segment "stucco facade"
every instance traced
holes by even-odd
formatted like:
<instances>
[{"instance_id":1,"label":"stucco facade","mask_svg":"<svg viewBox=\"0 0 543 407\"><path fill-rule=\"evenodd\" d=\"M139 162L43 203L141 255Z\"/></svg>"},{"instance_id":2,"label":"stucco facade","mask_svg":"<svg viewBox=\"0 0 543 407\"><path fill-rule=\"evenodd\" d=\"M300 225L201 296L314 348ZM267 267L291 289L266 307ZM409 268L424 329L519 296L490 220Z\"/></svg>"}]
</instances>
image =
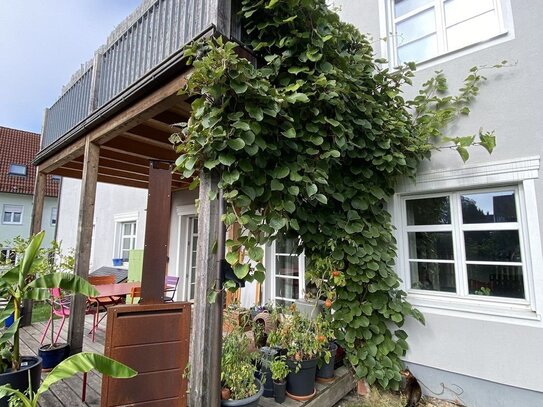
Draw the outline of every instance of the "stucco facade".
<instances>
[{"instance_id":1,"label":"stucco facade","mask_svg":"<svg viewBox=\"0 0 543 407\"><path fill-rule=\"evenodd\" d=\"M491 66L503 60L509 61L509 66L501 69L485 69L481 73L489 79L480 88L480 95L470 107L473 112L450 127L448 134L462 136L476 133L480 127L497 132L497 146L490 157L482 148L471 148L469 160L465 165L456 152L448 149L433 153L431 160L422 164L416 181L406 180L400 184L397 195L391 199L390 206L399 246L397 272L406 283L410 279L408 257L402 247L406 247L404 202L406 198L459 191L485 191L511 188L517 191L523 254L525 297L522 304L512 301L498 301L470 296L461 299L421 292L404 283L410 301L425 314L426 326L411 320L406 323L410 348L405 360L422 383L427 394L460 401L470 406L543 406L543 384L541 377L543 330L543 280L540 236L542 225L540 209L543 196L543 183L541 179L540 158L543 141L538 102L543 89L539 74L543 53L540 47L533 47L533 39L542 37L543 6L540 2L512 0L498 2L507 28L500 36L419 64L412 88L405 88L406 97L413 97L418 88L437 70L443 70L453 91L459 88L471 67L484 65ZM392 3L377 1L335 1L340 5L342 17L373 37L376 54L391 57L389 43L378 40L390 32L390 18L387 13Z\"/></svg>"}]
</instances>

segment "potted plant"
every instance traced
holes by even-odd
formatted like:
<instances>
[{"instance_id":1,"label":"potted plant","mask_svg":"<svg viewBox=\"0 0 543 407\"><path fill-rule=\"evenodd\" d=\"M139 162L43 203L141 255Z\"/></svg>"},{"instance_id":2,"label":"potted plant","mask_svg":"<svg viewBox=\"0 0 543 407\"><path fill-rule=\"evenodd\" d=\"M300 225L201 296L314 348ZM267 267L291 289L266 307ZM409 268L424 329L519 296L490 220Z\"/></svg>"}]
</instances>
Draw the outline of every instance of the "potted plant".
<instances>
[{"instance_id":1,"label":"potted plant","mask_svg":"<svg viewBox=\"0 0 543 407\"><path fill-rule=\"evenodd\" d=\"M285 401L286 395L286 379L289 373L290 373L290 369L287 364L284 356L280 356L275 358L270 367L273 382L274 394L274 398L277 403L281 404Z\"/></svg>"},{"instance_id":2,"label":"potted plant","mask_svg":"<svg viewBox=\"0 0 543 407\"><path fill-rule=\"evenodd\" d=\"M97 369L99 373L117 378L132 378L138 373L126 365L102 355L94 353L83 352L72 356L61 363L52 370L44 380L40 387L35 392L29 387L26 391L26 395L23 390L13 388L8 385L0 386L0 398L6 398L10 397L18 400L25 407L37 407L41 395L49 389L49 387L60 380L70 377L79 372L84 373L88 372L93 369Z\"/></svg>"},{"instance_id":3,"label":"potted plant","mask_svg":"<svg viewBox=\"0 0 543 407\"><path fill-rule=\"evenodd\" d=\"M301 314L297 311L295 306L291 306L289 314L285 316L275 332L271 333L268 338L268 344L273 347L278 347L286 350L287 363L291 371L287 378L286 392L289 397L301 401L311 399L315 394L315 378L318 358L322 353L330 352L326 350L325 341L318 334L316 322Z\"/></svg>"},{"instance_id":4,"label":"potted plant","mask_svg":"<svg viewBox=\"0 0 543 407\"><path fill-rule=\"evenodd\" d=\"M38 356L42 358L42 369L46 371L50 370L56 366L63 360L69 356L69 345L66 343L59 343L58 339L62 325L60 327L55 339L55 307L57 313L64 314L66 318L69 313L70 299L60 297L60 289L51 289L50 294L49 302L51 309L49 322L50 334L50 343L41 346L38 351ZM75 259L71 250L68 254L64 254L59 243L53 241L50 248L46 249L42 249L45 257L49 260L45 262L46 268L44 274L49 274L61 272L68 272L73 273L75 266Z\"/></svg>"},{"instance_id":5,"label":"potted plant","mask_svg":"<svg viewBox=\"0 0 543 407\"><path fill-rule=\"evenodd\" d=\"M19 328L21 303L24 299L43 300L48 297L50 288L59 288L91 296L99 294L94 287L85 280L73 274L61 272L48 273L44 272L46 259L40 249L44 235L43 231L30 238L22 254L13 267L0 271L0 297L8 301L0 309L0 322L3 322L12 312L14 316L14 323L0 334L0 346L3 361L0 365L0 385L10 384L13 389L24 391L29 387L29 377L33 391L37 391L41 375L41 357L21 357L20 352ZM0 407L8 406L7 400L3 397L0 401Z\"/></svg>"},{"instance_id":6,"label":"potted plant","mask_svg":"<svg viewBox=\"0 0 543 407\"><path fill-rule=\"evenodd\" d=\"M332 326L332 316L329 310L326 310L317 317L316 324L316 330L319 341L325 345L324 352L321 353L318 363L316 374L316 378L318 382L328 383L335 380L335 373L334 369L335 363L335 357L338 347L334 340L335 336Z\"/></svg>"},{"instance_id":7,"label":"potted plant","mask_svg":"<svg viewBox=\"0 0 543 407\"><path fill-rule=\"evenodd\" d=\"M263 387L261 382L255 378L256 369L255 366L255 360L258 356L258 352L249 352L249 344L250 340L241 327L238 327L225 335L223 341L221 363L221 378L222 388L221 395L222 397L221 406L234 406L257 407L260 399L263 393Z\"/></svg>"}]
</instances>

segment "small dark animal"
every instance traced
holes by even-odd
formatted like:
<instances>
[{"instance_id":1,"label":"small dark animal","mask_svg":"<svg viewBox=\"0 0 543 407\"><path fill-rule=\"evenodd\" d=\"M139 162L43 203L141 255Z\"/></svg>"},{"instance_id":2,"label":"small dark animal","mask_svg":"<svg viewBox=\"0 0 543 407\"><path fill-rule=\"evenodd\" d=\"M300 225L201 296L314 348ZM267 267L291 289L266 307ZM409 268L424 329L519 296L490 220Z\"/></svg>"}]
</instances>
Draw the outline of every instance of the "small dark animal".
<instances>
[{"instance_id":1,"label":"small dark animal","mask_svg":"<svg viewBox=\"0 0 543 407\"><path fill-rule=\"evenodd\" d=\"M421 398L422 394L421 387L417 380L411 372L407 368L399 373L405 378L405 386L403 391L407 399L407 403L405 407L416 407Z\"/></svg>"}]
</instances>

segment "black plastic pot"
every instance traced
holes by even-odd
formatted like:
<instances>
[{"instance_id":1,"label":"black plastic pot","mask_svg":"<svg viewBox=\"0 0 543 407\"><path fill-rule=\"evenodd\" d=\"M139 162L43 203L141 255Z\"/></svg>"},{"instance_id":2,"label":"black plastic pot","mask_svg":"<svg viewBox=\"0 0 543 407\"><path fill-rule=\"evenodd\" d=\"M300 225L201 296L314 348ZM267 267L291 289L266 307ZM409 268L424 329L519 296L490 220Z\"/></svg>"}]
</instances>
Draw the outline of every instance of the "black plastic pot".
<instances>
[{"instance_id":1,"label":"black plastic pot","mask_svg":"<svg viewBox=\"0 0 543 407\"><path fill-rule=\"evenodd\" d=\"M69 349L70 349L68 344L63 343L61 344L56 344L52 347L49 345L44 345L40 347L38 351L38 356L42 357L42 367L44 370L48 370L52 369L69 356Z\"/></svg>"},{"instance_id":2,"label":"black plastic pot","mask_svg":"<svg viewBox=\"0 0 543 407\"><path fill-rule=\"evenodd\" d=\"M280 382L275 382L274 380L273 384L274 398L275 402L281 404L285 401L286 397L286 381Z\"/></svg>"},{"instance_id":3,"label":"black plastic pot","mask_svg":"<svg viewBox=\"0 0 543 407\"><path fill-rule=\"evenodd\" d=\"M334 376L335 356L337 351L338 345L334 342L330 342L329 348L331 355L330 359L328 363L323 362L323 365L319 368L317 368L316 374L317 378L328 379L332 379Z\"/></svg>"},{"instance_id":4,"label":"black plastic pot","mask_svg":"<svg viewBox=\"0 0 543 407\"><path fill-rule=\"evenodd\" d=\"M29 372L30 370L30 375L33 393L37 391L40 384L42 365L41 366L42 361L40 357L22 357L21 366L19 370L0 374L0 385L4 385L9 384L13 388L23 392L27 390L29 386L28 380ZM9 397L0 398L0 407L8 407L8 403Z\"/></svg>"},{"instance_id":5,"label":"black plastic pot","mask_svg":"<svg viewBox=\"0 0 543 407\"><path fill-rule=\"evenodd\" d=\"M277 354L277 349L265 346L265 347L260 348L261 358L261 376L260 378L262 382L264 389L263 396L270 398L274 396L274 389L270 366L272 362L275 358Z\"/></svg>"},{"instance_id":6,"label":"black plastic pot","mask_svg":"<svg viewBox=\"0 0 543 407\"><path fill-rule=\"evenodd\" d=\"M314 393L315 385L315 378L318 358L297 362L290 360L287 361L291 371L287 377L286 390L289 394L300 397L309 396ZM299 363L300 368L296 372Z\"/></svg>"},{"instance_id":7,"label":"black plastic pot","mask_svg":"<svg viewBox=\"0 0 543 407\"><path fill-rule=\"evenodd\" d=\"M228 406L233 407L258 407L260 399L263 393L264 389L261 382L259 380L255 380L258 390L256 394L250 397L239 400L221 400L221 406L228 407Z\"/></svg>"}]
</instances>

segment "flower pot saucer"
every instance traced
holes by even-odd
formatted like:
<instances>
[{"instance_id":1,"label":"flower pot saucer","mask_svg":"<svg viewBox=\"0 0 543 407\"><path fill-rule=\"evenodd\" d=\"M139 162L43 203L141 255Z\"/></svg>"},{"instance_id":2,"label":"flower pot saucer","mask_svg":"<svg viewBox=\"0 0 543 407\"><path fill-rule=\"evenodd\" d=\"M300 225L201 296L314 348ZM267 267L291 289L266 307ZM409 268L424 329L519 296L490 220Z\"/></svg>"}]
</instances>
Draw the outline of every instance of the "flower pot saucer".
<instances>
[{"instance_id":1,"label":"flower pot saucer","mask_svg":"<svg viewBox=\"0 0 543 407\"><path fill-rule=\"evenodd\" d=\"M330 378L328 378L316 377L316 382L324 384L328 384L333 383L336 379L336 377L334 376Z\"/></svg>"},{"instance_id":2,"label":"flower pot saucer","mask_svg":"<svg viewBox=\"0 0 543 407\"><path fill-rule=\"evenodd\" d=\"M290 394L288 391L286 393L288 397L294 400L299 401L306 401L312 399L316 394L316 389L314 389L313 393L309 395L303 396L298 396Z\"/></svg>"}]
</instances>

